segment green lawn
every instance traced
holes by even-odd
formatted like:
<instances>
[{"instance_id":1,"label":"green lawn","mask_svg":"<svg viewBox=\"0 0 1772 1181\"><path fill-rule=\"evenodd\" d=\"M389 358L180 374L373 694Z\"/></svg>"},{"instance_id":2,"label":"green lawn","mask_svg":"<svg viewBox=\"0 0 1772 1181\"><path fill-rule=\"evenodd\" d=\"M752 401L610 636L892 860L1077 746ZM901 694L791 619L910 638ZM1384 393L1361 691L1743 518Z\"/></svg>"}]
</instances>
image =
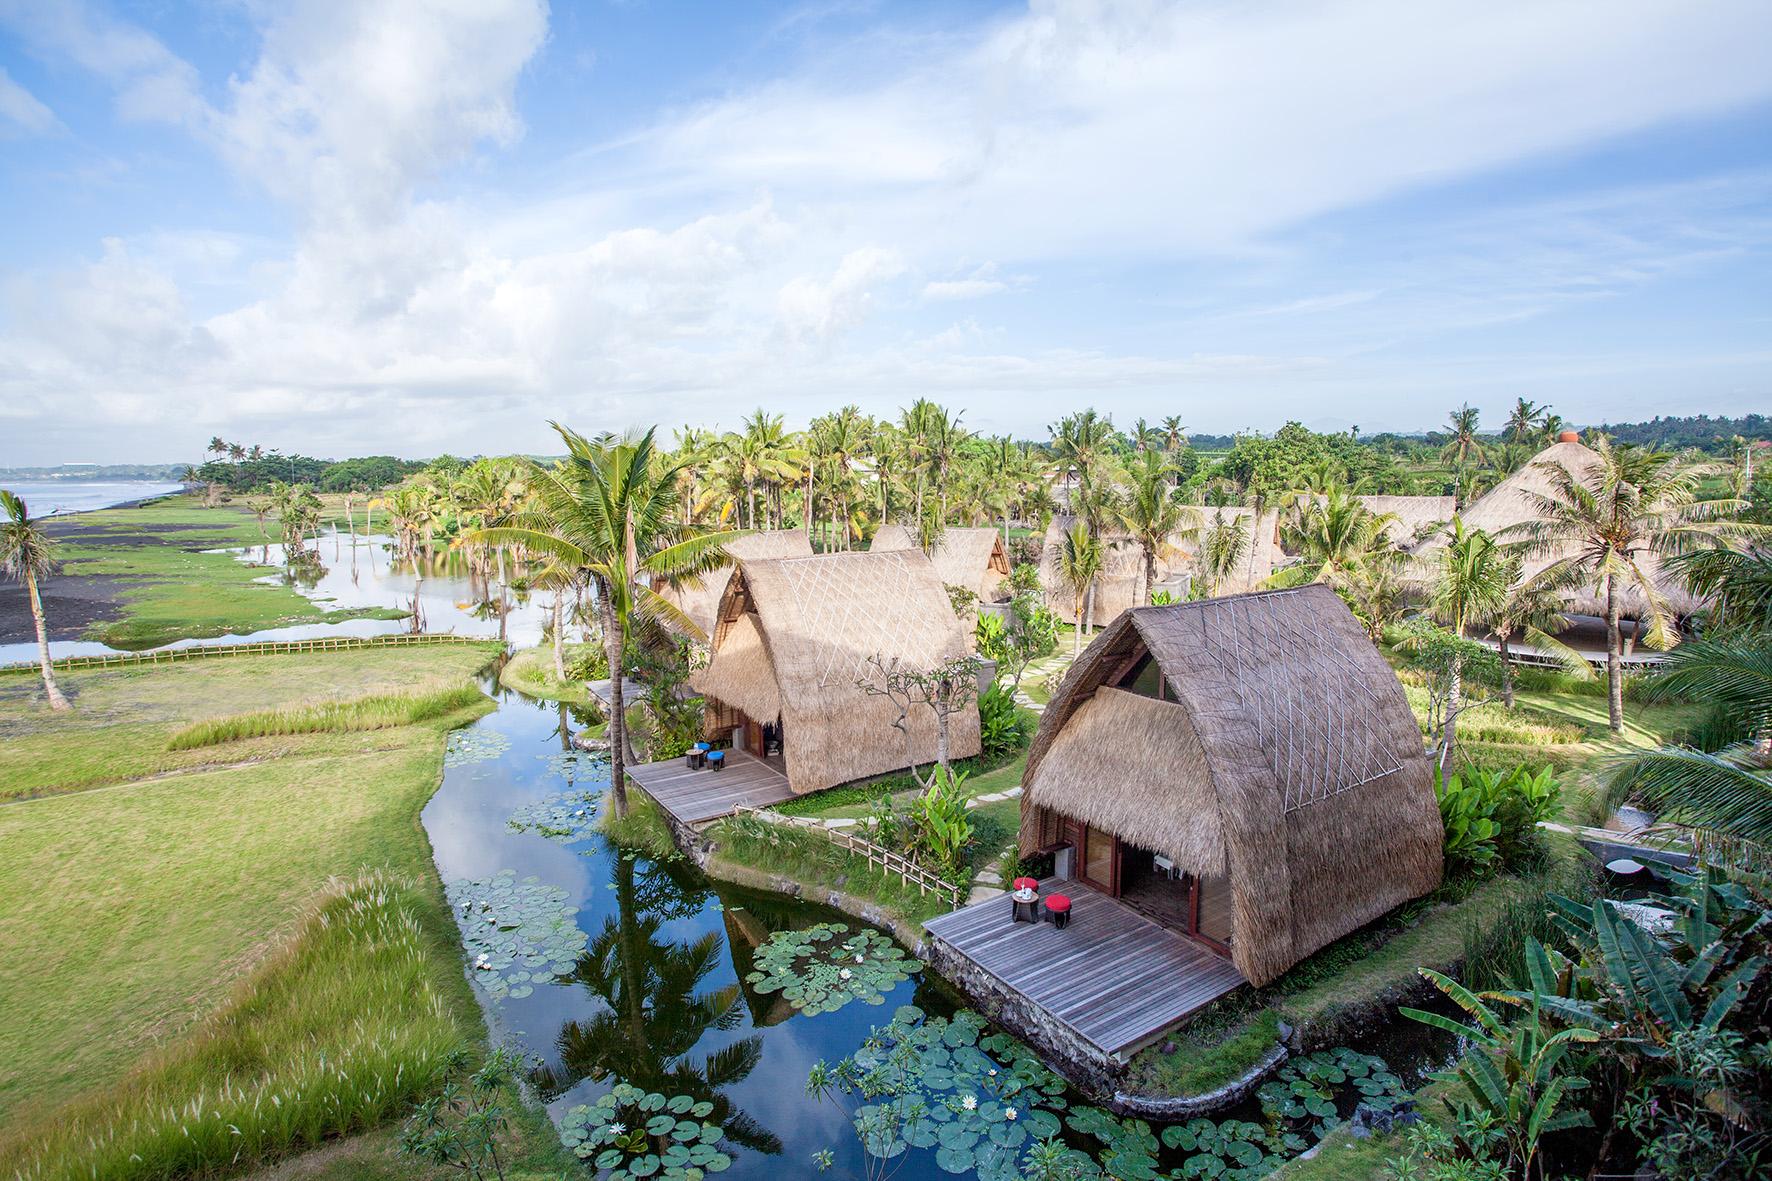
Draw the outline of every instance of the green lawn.
<instances>
[{"instance_id":1,"label":"green lawn","mask_svg":"<svg viewBox=\"0 0 1772 1181\"><path fill-rule=\"evenodd\" d=\"M328 613L288 587L257 582L267 571L241 562L232 554L205 551L262 544L265 538L253 513L240 501L206 508L197 495L185 494L141 506L84 513L53 526L62 577L103 575L121 578L122 616L90 627L87 637L121 648L144 649L182 638L246 633L285 625L363 617L396 619L401 613L383 609ZM266 524L275 541L276 523Z\"/></svg>"},{"instance_id":2,"label":"green lawn","mask_svg":"<svg viewBox=\"0 0 1772 1181\"><path fill-rule=\"evenodd\" d=\"M27 674L0 675L0 800L117 783L178 770L258 760L379 751L398 739L386 732L273 737L177 752L166 750L172 733L195 722L291 705L350 700L376 694L425 692L460 685L490 659L498 646L477 644L373 648L353 652L221 658L176 665L59 673L58 680L76 708L58 716L32 698L41 695L38 682Z\"/></svg>"},{"instance_id":3,"label":"green lawn","mask_svg":"<svg viewBox=\"0 0 1772 1181\"><path fill-rule=\"evenodd\" d=\"M580 705L589 704L594 700L582 682L557 680L554 676L551 647L539 646L518 651L501 671L500 680L504 686L530 696ZM568 664L586 649L586 644L568 644L563 656Z\"/></svg>"},{"instance_id":4,"label":"green lawn","mask_svg":"<svg viewBox=\"0 0 1772 1181\"><path fill-rule=\"evenodd\" d=\"M477 648L436 647L289 657L271 656L77 675L77 709L59 718L19 701L1 701L0 788L79 779L105 787L0 805L0 892L13 902L0 913L0 1033L10 1050L0 1068L0 1159L16 1160L41 1136L58 1137L65 1162L79 1162L87 1133L114 1134L148 1163L129 1162L122 1147L109 1157L122 1176L178 1161L178 1172L204 1171L244 1143L260 1159L399 1116L445 1047L484 1038L419 815L440 777L444 732L486 706L388 730L223 744L205 749L225 760L253 750L262 761L115 784L150 765L169 731L196 718L424 684L461 683L487 655ZM210 1115L192 1139L167 1114L199 1095ZM80 753L74 772L59 770L56 751ZM41 767L13 754L19 741L31 742ZM294 741L300 748L279 755L264 741ZM240 1139L226 1128L257 1120Z\"/></svg>"}]
</instances>

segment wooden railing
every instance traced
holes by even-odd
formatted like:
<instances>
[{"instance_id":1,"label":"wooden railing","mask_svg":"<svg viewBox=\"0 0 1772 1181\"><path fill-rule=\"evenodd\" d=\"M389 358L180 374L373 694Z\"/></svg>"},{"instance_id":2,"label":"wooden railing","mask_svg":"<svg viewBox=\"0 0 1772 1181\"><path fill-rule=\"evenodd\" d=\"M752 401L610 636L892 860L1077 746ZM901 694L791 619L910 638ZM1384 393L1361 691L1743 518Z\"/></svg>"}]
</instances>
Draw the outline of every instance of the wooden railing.
<instances>
[{"instance_id":1,"label":"wooden railing","mask_svg":"<svg viewBox=\"0 0 1772 1181\"><path fill-rule=\"evenodd\" d=\"M464 643L497 643L493 638L466 636L451 633L399 634L363 637L336 637L289 641L257 641L248 643L207 645L126 653L63 657L50 661L54 670L97 669L148 664L174 663L196 659L244 655L289 654L414 645ZM0 666L0 673L36 672L39 667L35 661Z\"/></svg>"},{"instance_id":2,"label":"wooden railing","mask_svg":"<svg viewBox=\"0 0 1772 1181\"><path fill-rule=\"evenodd\" d=\"M959 888L900 854L876 844L846 828L830 828L812 818L795 817L741 803L735 810L735 816L751 814L768 823L778 824L820 834L833 844L851 853L862 856L871 867L878 866L882 871L899 876L906 884L918 887L923 896L933 892L946 899L951 910L961 906L961 893Z\"/></svg>"}]
</instances>

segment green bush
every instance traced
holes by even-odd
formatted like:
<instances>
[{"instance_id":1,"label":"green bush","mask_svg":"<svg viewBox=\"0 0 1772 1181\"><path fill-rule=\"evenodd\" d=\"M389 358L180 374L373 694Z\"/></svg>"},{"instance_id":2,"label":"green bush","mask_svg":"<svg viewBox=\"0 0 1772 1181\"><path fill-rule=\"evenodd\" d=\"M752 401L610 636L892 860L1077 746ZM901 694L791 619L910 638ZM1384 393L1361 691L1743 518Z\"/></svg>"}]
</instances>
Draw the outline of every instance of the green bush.
<instances>
[{"instance_id":1,"label":"green bush","mask_svg":"<svg viewBox=\"0 0 1772 1181\"><path fill-rule=\"evenodd\" d=\"M945 768L937 768L934 785L912 803L910 821L914 835L913 846L917 859L945 879L961 884L966 880L966 852L973 839L974 831L965 806L964 784L967 777L964 772L950 774Z\"/></svg>"},{"instance_id":2,"label":"green bush","mask_svg":"<svg viewBox=\"0 0 1772 1181\"><path fill-rule=\"evenodd\" d=\"M607 652L599 645L588 645L565 662L566 680L579 682L609 679Z\"/></svg>"},{"instance_id":3,"label":"green bush","mask_svg":"<svg viewBox=\"0 0 1772 1181\"><path fill-rule=\"evenodd\" d=\"M1543 849L1537 835L1537 824L1556 815L1562 789L1548 766L1535 771L1521 764L1505 772L1469 766L1448 779L1436 774L1435 788L1445 832L1444 853L1450 869L1485 872L1499 863L1513 869L1539 859Z\"/></svg>"},{"instance_id":4,"label":"green bush","mask_svg":"<svg viewBox=\"0 0 1772 1181\"><path fill-rule=\"evenodd\" d=\"M983 755L994 758L1024 749L1031 740L1034 728L1034 719L1018 705L1011 691L1000 682L995 682L978 699L981 733L981 747Z\"/></svg>"}]
</instances>

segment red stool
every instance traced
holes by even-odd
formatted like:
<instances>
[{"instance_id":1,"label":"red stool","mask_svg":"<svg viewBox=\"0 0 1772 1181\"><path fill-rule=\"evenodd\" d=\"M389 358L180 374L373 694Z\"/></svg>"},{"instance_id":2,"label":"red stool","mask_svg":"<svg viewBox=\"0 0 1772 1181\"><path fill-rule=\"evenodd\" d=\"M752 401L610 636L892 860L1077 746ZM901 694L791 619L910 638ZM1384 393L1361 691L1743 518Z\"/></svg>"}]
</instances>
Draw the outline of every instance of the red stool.
<instances>
[{"instance_id":1,"label":"red stool","mask_svg":"<svg viewBox=\"0 0 1772 1181\"><path fill-rule=\"evenodd\" d=\"M1030 877L1018 877L1013 880L1012 889L1019 891L1024 889L1036 892L1038 891L1038 881Z\"/></svg>"},{"instance_id":2,"label":"red stool","mask_svg":"<svg viewBox=\"0 0 1772 1181\"><path fill-rule=\"evenodd\" d=\"M1045 907L1047 915L1055 928L1062 929L1068 924L1072 904L1070 897L1060 894L1052 894L1045 899Z\"/></svg>"}]
</instances>

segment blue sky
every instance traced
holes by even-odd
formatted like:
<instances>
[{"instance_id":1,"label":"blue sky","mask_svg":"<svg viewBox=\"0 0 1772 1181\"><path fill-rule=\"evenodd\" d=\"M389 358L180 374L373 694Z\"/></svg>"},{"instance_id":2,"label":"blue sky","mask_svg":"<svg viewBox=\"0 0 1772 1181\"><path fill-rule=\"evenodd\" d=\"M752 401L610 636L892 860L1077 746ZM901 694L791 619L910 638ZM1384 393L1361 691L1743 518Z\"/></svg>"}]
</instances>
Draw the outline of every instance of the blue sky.
<instances>
[{"instance_id":1,"label":"blue sky","mask_svg":"<svg viewBox=\"0 0 1772 1181\"><path fill-rule=\"evenodd\" d=\"M323 454L546 449L549 417L589 430L655 423L730 426L759 403L798 424L846 401L883 414L923 394L962 408L973 428L1036 437L1063 411L1092 403L1122 423L1176 413L1198 431L1271 430L1285 421L1421 430L1467 399L1494 421L1523 394L1579 422L1772 407L1772 70L1772 7L1761 0L1501 0L1483 5L1407 0L827 4L358 0L350 4L229 0L187 4L0 1L0 463L190 459L212 434Z\"/></svg>"}]
</instances>

